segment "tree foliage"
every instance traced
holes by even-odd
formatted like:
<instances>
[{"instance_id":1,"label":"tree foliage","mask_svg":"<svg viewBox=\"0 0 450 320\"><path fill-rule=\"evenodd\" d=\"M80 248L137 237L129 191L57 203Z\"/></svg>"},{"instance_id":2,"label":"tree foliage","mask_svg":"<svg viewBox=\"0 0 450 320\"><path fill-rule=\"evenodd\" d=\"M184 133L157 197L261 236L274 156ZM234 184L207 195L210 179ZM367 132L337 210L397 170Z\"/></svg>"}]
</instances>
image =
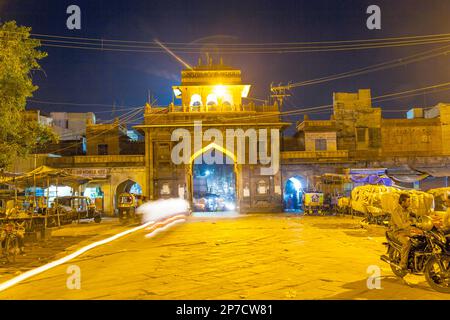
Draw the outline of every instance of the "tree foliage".
<instances>
[{"instance_id":1,"label":"tree foliage","mask_svg":"<svg viewBox=\"0 0 450 320\"><path fill-rule=\"evenodd\" d=\"M40 41L30 37L31 28L19 26L13 20L0 25L0 169L4 168L18 158L26 155L49 142L56 142L56 136L50 128L28 118L24 114L27 99L31 97L38 88L32 81L32 73L40 68L39 61L48 55L44 52L39 51Z\"/></svg>"}]
</instances>

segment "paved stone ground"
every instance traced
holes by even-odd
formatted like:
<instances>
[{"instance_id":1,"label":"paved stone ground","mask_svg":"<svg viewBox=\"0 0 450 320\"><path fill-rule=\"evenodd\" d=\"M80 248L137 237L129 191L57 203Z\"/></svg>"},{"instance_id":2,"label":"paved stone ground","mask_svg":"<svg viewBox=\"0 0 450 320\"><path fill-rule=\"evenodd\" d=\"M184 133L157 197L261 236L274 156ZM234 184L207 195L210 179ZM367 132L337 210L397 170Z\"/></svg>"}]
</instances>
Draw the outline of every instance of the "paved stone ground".
<instances>
[{"instance_id":1,"label":"paved stone ground","mask_svg":"<svg viewBox=\"0 0 450 320\"><path fill-rule=\"evenodd\" d=\"M16 263L6 263L6 260L0 258L0 282L5 281L28 270L33 269L65 255L82 246L90 243L93 241L105 238L106 236L115 234L126 229L118 224L117 219L106 218L99 224L89 221L84 221L79 224L66 225L60 228L55 228L51 231L51 235L48 239L35 242L29 242L25 243L25 254L16 256Z\"/></svg>"},{"instance_id":2,"label":"paved stone ground","mask_svg":"<svg viewBox=\"0 0 450 320\"><path fill-rule=\"evenodd\" d=\"M141 231L88 252L69 263L79 266L81 270L81 290L69 290L66 286L68 265L59 266L0 293L0 299L450 299L449 295L438 293L429 288L423 277L407 276L408 284L394 277L388 265L378 259L385 252L382 227L361 228L358 218L340 217L309 217L261 214L248 216L220 218L192 217L186 222L161 233L152 238L144 238L145 232ZM381 283L382 289L370 291L367 287L367 269L371 264L380 266L382 274Z\"/></svg>"}]
</instances>

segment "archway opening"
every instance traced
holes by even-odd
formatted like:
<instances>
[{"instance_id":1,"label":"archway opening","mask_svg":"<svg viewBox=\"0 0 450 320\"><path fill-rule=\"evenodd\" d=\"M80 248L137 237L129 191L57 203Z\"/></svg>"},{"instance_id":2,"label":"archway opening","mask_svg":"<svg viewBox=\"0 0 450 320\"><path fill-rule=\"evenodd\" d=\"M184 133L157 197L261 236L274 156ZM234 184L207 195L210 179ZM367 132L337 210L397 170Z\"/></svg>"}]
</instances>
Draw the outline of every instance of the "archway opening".
<instances>
[{"instance_id":1,"label":"archway opening","mask_svg":"<svg viewBox=\"0 0 450 320\"><path fill-rule=\"evenodd\" d=\"M219 150L212 148L197 156L194 160L192 166L192 197L193 211L198 214L199 212L208 213L232 213L236 212L237 203L236 188L236 176L234 159Z\"/></svg>"},{"instance_id":2,"label":"archway opening","mask_svg":"<svg viewBox=\"0 0 450 320\"><path fill-rule=\"evenodd\" d=\"M303 212L303 198L304 188L306 188L305 179L300 176L293 176L287 180L285 185L283 198L284 200L284 208L285 212Z\"/></svg>"},{"instance_id":3,"label":"archway opening","mask_svg":"<svg viewBox=\"0 0 450 320\"><path fill-rule=\"evenodd\" d=\"M114 207L117 212L120 197L127 194L131 194L137 197L142 197L142 188L139 184L132 180L128 179L117 186L115 195L114 200L115 200ZM122 197L125 198L127 197Z\"/></svg>"}]
</instances>

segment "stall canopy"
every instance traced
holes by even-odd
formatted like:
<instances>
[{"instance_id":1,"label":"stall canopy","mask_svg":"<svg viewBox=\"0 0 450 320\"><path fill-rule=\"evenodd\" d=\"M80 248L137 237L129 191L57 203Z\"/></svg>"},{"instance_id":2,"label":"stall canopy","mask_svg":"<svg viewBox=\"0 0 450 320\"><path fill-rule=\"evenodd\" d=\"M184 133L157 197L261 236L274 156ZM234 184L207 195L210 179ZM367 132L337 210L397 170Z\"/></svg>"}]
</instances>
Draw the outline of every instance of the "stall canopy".
<instances>
[{"instance_id":1,"label":"stall canopy","mask_svg":"<svg viewBox=\"0 0 450 320\"><path fill-rule=\"evenodd\" d=\"M380 176L372 174L373 175L353 175L352 174L351 179L354 183L363 184L369 184L376 185L378 184L388 186L392 186L392 180L388 177L386 175L382 175Z\"/></svg>"},{"instance_id":2,"label":"stall canopy","mask_svg":"<svg viewBox=\"0 0 450 320\"><path fill-rule=\"evenodd\" d=\"M436 177L450 177L450 167L418 167L414 169L424 174L428 174L429 176Z\"/></svg>"},{"instance_id":3,"label":"stall canopy","mask_svg":"<svg viewBox=\"0 0 450 320\"><path fill-rule=\"evenodd\" d=\"M391 186L393 183L391 179L386 175L386 168L351 168L349 171L350 180L356 184L364 185L368 184L377 185L382 185Z\"/></svg>"},{"instance_id":4,"label":"stall canopy","mask_svg":"<svg viewBox=\"0 0 450 320\"><path fill-rule=\"evenodd\" d=\"M430 175L427 173L421 172L413 169L408 166L409 165L406 165L395 168L393 168L387 169L387 175L395 181L397 182L406 183L411 183L418 182L428 177Z\"/></svg>"},{"instance_id":5,"label":"stall canopy","mask_svg":"<svg viewBox=\"0 0 450 320\"><path fill-rule=\"evenodd\" d=\"M19 176L3 177L1 183L6 184L20 188L32 187L33 186L44 188L48 187L49 185L62 186L73 186L85 184L91 180L90 178L69 174L65 170L61 169L52 168L47 166L41 166L29 172Z\"/></svg>"},{"instance_id":6,"label":"stall canopy","mask_svg":"<svg viewBox=\"0 0 450 320\"><path fill-rule=\"evenodd\" d=\"M21 175L20 173L15 173L4 171L0 171L0 184L4 184L12 178L17 177Z\"/></svg>"}]
</instances>

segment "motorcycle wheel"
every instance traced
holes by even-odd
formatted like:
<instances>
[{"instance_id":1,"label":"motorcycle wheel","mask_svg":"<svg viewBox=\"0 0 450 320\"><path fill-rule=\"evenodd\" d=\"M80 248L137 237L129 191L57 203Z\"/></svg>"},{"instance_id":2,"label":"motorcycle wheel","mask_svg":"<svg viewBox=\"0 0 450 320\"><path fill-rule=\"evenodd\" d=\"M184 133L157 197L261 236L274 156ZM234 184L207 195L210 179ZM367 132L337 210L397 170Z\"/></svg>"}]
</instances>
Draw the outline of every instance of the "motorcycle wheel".
<instances>
[{"instance_id":1,"label":"motorcycle wheel","mask_svg":"<svg viewBox=\"0 0 450 320\"><path fill-rule=\"evenodd\" d=\"M389 260L398 264L400 263L401 257L400 252L390 247L389 250ZM392 272L398 277L401 278L405 277L407 273L407 271L400 268L398 268L390 264Z\"/></svg>"},{"instance_id":2,"label":"motorcycle wheel","mask_svg":"<svg viewBox=\"0 0 450 320\"><path fill-rule=\"evenodd\" d=\"M96 215L94 218L94 222L96 223L100 223L102 219L100 215Z\"/></svg>"},{"instance_id":3,"label":"motorcycle wheel","mask_svg":"<svg viewBox=\"0 0 450 320\"><path fill-rule=\"evenodd\" d=\"M16 261L16 256L18 249L18 242L16 237L10 237L9 235L5 241L5 256L8 263L15 263Z\"/></svg>"},{"instance_id":4,"label":"motorcycle wheel","mask_svg":"<svg viewBox=\"0 0 450 320\"><path fill-rule=\"evenodd\" d=\"M425 277L427 281L431 288L439 292L444 293L450 293L450 275L449 271L450 267L450 262L447 260L447 270L441 270L439 262L435 257L431 257L427 264L425 268ZM445 272L448 274L444 276Z\"/></svg>"}]
</instances>

